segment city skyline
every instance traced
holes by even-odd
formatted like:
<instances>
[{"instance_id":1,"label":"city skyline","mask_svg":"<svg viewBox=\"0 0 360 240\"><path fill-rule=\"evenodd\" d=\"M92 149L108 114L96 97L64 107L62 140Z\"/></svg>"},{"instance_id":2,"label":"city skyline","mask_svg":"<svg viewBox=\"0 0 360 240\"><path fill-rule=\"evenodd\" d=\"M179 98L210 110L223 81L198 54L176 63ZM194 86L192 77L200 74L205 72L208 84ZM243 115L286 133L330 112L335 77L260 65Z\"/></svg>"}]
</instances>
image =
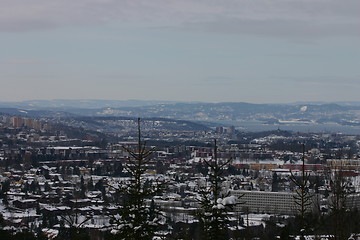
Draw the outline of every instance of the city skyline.
<instances>
[{"instance_id":1,"label":"city skyline","mask_svg":"<svg viewBox=\"0 0 360 240\"><path fill-rule=\"evenodd\" d=\"M285 103L301 101L322 101L326 102L357 101L360 88L358 63L360 59L360 19L358 15L360 4L357 0L341 1L331 0L299 1L277 0L269 2L264 0L248 1L188 1L119 1L109 0L71 1L54 1L36 0L31 2L5 0L0 11L0 34L2 46L0 61L0 101L18 101L38 99L126 99L184 101L274 103Z\"/></svg>"}]
</instances>

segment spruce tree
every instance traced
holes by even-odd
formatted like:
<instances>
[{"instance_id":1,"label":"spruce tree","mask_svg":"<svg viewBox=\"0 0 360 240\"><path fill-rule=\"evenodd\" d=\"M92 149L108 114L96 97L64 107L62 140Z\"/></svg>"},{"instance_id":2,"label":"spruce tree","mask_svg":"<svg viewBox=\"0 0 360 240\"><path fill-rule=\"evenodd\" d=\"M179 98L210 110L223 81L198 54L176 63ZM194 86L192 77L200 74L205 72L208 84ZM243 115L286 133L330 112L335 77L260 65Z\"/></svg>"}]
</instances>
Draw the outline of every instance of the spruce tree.
<instances>
[{"instance_id":1,"label":"spruce tree","mask_svg":"<svg viewBox=\"0 0 360 240\"><path fill-rule=\"evenodd\" d=\"M231 211L236 203L236 196L230 196L230 191L223 191L222 186L224 168L230 163L231 159L221 163L217 160L217 150L216 139L214 142L214 157L210 160L204 160L209 169L209 172L205 186L201 187L199 192L200 196L199 202L200 208L196 214L202 226L203 234L203 239L214 240L226 239L229 225L228 212Z\"/></svg>"},{"instance_id":2,"label":"spruce tree","mask_svg":"<svg viewBox=\"0 0 360 240\"><path fill-rule=\"evenodd\" d=\"M125 167L131 175L129 184L123 184L117 189L122 197L122 206L119 206L117 215L113 216L113 221L116 225L116 227L113 231L115 234L114 239L119 239L136 240L141 239L143 240L152 239L159 225L159 218L157 218L158 212L155 206L146 203L159 191L159 185L155 186L146 182L146 180L143 175L147 169L146 165L149 161L149 158L155 149L146 150L146 143L141 141L140 118L138 120L138 140L137 151L126 147L123 147L125 151L129 153L130 156Z\"/></svg>"},{"instance_id":3,"label":"spruce tree","mask_svg":"<svg viewBox=\"0 0 360 240\"><path fill-rule=\"evenodd\" d=\"M331 184L330 207L330 213L331 229L334 235L334 239L338 240L348 239L350 235L349 228L349 222L353 220L349 218L350 212L350 207L348 206L349 194L349 190L350 182L345 176L343 168L341 164L340 166L336 166L332 174Z\"/></svg>"},{"instance_id":4,"label":"spruce tree","mask_svg":"<svg viewBox=\"0 0 360 240\"><path fill-rule=\"evenodd\" d=\"M294 198L295 206L296 204L297 215L300 219L300 227L301 235L302 239L304 239L304 235L306 231L308 231L311 226L308 226L306 221L305 219L310 210L310 206L313 204L312 199L313 195L309 192L309 183L310 185L309 178L309 174L305 172L305 146L306 145L302 144L302 174L300 178L296 178L294 174L291 172L290 180L296 185L297 189Z\"/></svg>"}]
</instances>

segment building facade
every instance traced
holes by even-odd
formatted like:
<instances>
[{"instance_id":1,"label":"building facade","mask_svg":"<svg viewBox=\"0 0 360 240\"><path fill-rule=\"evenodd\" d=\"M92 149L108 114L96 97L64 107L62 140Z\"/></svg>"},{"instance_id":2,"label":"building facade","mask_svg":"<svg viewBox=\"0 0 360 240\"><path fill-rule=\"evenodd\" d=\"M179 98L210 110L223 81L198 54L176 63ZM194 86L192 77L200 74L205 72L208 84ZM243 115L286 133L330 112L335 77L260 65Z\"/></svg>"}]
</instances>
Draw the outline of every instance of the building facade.
<instances>
[{"instance_id":1,"label":"building facade","mask_svg":"<svg viewBox=\"0 0 360 240\"><path fill-rule=\"evenodd\" d=\"M299 208L295 201L296 193L292 192L280 192L258 191L235 190L230 193L238 198L237 203L235 209L236 211L245 212L256 213L279 214L284 214L293 215L297 213ZM310 212L313 208L314 209L316 201L315 194L311 199L311 205L307 207Z\"/></svg>"}]
</instances>

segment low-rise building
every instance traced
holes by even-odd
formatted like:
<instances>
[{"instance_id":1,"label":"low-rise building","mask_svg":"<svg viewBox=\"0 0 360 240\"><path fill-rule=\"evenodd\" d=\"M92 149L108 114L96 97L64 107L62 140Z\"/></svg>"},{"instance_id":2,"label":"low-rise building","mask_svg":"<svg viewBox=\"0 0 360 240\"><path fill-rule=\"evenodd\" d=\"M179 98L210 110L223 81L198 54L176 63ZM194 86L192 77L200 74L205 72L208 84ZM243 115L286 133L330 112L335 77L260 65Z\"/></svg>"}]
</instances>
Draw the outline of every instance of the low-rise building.
<instances>
[{"instance_id":1,"label":"low-rise building","mask_svg":"<svg viewBox=\"0 0 360 240\"><path fill-rule=\"evenodd\" d=\"M295 201L296 193L292 192L280 192L258 191L232 190L231 194L237 197L237 204L235 207L236 211L257 213L278 214L288 214L292 215L297 213L298 209L298 206ZM311 199L312 203L307 209L312 210L315 205L315 198Z\"/></svg>"}]
</instances>

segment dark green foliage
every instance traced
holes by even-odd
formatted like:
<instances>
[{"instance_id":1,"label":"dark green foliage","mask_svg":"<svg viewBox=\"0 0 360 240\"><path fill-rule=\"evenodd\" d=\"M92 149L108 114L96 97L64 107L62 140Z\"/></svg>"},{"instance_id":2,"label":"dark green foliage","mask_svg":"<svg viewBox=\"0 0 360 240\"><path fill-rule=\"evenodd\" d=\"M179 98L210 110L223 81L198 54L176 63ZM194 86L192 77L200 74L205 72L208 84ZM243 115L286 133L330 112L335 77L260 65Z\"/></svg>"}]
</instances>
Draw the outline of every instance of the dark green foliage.
<instances>
[{"instance_id":1,"label":"dark green foliage","mask_svg":"<svg viewBox=\"0 0 360 240\"><path fill-rule=\"evenodd\" d=\"M10 232L5 230L1 230L0 228L0 239L11 239L12 236Z\"/></svg>"},{"instance_id":2,"label":"dark green foliage","mask_svg":"<svg viewBox=\"0 0 360 240\"><path fill-rule=\"evenodd\" d=\"M240 175L241 173L240 169L239 169L234 166L230 164L229 164L226 170L225 174L228 175Z\"/></svg>"},{"instance_id":3,"label":"dark green foliage","mask_svg":"<svg viewBox=\"0 0 360 240\"><path fill-rule=\"evenodd\" d=\"M330 219L331 225L330 227L331 231L334 235L334 239L340 239L338 240L346 239L350 236L351 232L349 222L353 221L350 217L350 210L348 205L347 207L347 199L349 195L349 190L348 188L350 183L345 176L340 166L340 169L336 169L332 176L331 183L331 191L332 193L330 199L331 199L330 208Z\"/></svg>"},{"instance_id":4,"label":"dark green foliage","mask_svg":"<svg viewBox=\"0 0 360 240\"><path fill-rule=\"evenodd\" d=\"M82 229L74 227L66 228L62 226L59 230L59 234L56 238L56 240L90 240L90 237L86 230L87 229Z\"/></svg>"},{"instance_id":5,"label":"dark green foliage","mask_svg":"<svg viewBox=\"0 0 360 240\"><path fill-rule=\"evenodd\" d=\"M199 162L199 163L196 164L195 167L197 173L201 173L203 176L207 176L208 174L208 168L206 164L204 163Z\"/></svg>"},{"instance_id":6,"label":"dark green foliage","mask_svg":"<svg viewBox=\"0 0 360 240\"><path fill-rule=\"evenodd\" d=\"M199 205L200 203L200 209L197 214L199 220L202 227L203 235L202 233L203 239L215 240L218 239L226 239L228 236L228 228L229 224L228 213L233 208L234 204L234 197L222 191L222 185L223 177L222 177L224 169L229 163L231 159L222 163L219 163L217 157L217 149L216 142L215 140L214 155L214 159L209 161L203 160L208 167L210 169L205 186L201 187L199 192L200 194Z\"/></svg>"},{"instance_id":7,"label":"dark green foliage","mask_svg":"<svg viewBox=\"0 0 360 240\"><path fill-rule=\"evenodd\" d=\"M298 213L297 213L300 218L301 234L303 235L309 228L310 227L305 220L305 216L309 211L309 209L312 204L312 196L309 191L309 183L310 185L309 178L309 174L305 172L305 158L304 160L305 152L305 146L303 143L302 147L303 151L302 164L302 174L300 178L295 177L291 171L291 179L293 183L297 186L296 195L294 196L295 204L297 208Z\"/></svg>"},{"instance_id":8,"label":"dark green foliage","mask_svg":"<svg viewBox=\"0 0 360 240\"><path fill-rule=\"evenodd\" d=\"M187 223L179 221L181 222L171 223L172 229L173 227L171 236L169 236L165 239L173 240L177 240L179 239L186 240L195 240L202 239L204 238L203 233L200 228L201 228L199 222L198 222Z\"/></svg>"},{"instance_id":9,"label":"dark green foliage","mask_svg":"<svg viewBox=\"0 0 360 240\"><path fill-rule=\"evenodd\" d=\"M27 230L13 234L12 233L11 231L1 230L0 228L0 239L3 240L36 240L38 239L33 232L25 231Z\"/></svg>"},{"instance_id":10,"label":"dark green foliage","mask_svg":"<svg viewBox=\"0 0 360 240\"><path fill-rule=\"evenodd\" d=\"M1 184L1 189L3 193L5 193L10 190L10 180L6 179L8 180L3 181Z\"/></svg>"},{"instance_id":11,"label":"dark green foliage","mask_svg":"<svg viewBox=\"0 0 360 240\"><path fill-rule=\"evenodd\" d=\"M119 192L122 198L122 205L118 209L118 214L113 217L113 222L117 227L117 233L114 239L125 239L129 240L136 239L147 239L151 240L159 226L159 219L157 218L158 212L154 204L148 206L147 201L159 191L159 185L153 183L145 180L143 176L146 170L146 165L151 154L152 154L153 150L146 150L146 144L141 142L140 127L140 119L138 119L138 147L137 151L123 147L131 156L128 160L128 162L125 167L131 175L129 184L122 184L118 189Z\"/></svg>"}]
</instances>

